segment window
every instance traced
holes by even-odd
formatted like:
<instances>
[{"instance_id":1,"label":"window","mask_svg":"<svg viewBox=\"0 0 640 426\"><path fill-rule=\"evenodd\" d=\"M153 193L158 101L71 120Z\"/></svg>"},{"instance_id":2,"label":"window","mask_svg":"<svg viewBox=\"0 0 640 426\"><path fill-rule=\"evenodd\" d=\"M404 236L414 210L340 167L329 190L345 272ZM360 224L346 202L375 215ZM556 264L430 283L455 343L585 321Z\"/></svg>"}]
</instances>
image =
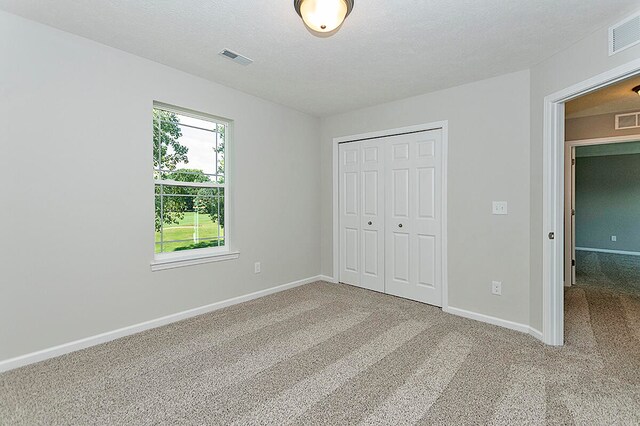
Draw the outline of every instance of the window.
<instances>
[{"instance_id":1,"label":"window","mask_svg":"<svg viewBox=\"0 0 640 426\"><path fill-rule=\"evenodd\" d=\"M226 122L204 115L188 112L172 107L155 105L153 112L153 175L155 183L155 246L156 260L211 255L227 251L228 238L225 225L228 190L225 178L225 147L229 128Z\"/></svg>"}]
</instances>

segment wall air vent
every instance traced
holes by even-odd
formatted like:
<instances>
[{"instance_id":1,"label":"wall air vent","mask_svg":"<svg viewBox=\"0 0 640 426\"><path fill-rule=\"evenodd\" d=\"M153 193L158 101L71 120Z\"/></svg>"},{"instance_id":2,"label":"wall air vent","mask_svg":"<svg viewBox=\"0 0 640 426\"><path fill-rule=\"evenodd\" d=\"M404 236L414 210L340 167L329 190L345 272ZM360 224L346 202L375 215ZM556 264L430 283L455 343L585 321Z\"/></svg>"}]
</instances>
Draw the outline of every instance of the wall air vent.
<instances>
[{"instance_id":1,"label":"wall air vent","mask_svg":"<svg viewBox=\"0 0 640 426\"><path fill-rule=\"evenodd\" d=\"M629 17L609 28L609 55L612 55L640 43L640 12L634 15Z\"/></svg>"},{"instance_id":2,"label":"wall air vent","mask_svg":"<svg viewBox=\"0 0 640 426\"><path fill-rule=\"evenodd\" d=\"M636 128L640 128L640 112L632 112L634 113L616 114L615 117L615 129L618 130L631 129Z\"/></svg>"},{"instance_id":3,"label":"wall air vent","mask_svg":"<svg viewBox=\"0 0 640 426\"><path fill-rule=\"evenodd\" d=\"M227 49L223 49L219 54L221 56L231 60L241 65L245 66L250 64L253 63L253 60L238 53Z\"/></svg>"}]
</instances>

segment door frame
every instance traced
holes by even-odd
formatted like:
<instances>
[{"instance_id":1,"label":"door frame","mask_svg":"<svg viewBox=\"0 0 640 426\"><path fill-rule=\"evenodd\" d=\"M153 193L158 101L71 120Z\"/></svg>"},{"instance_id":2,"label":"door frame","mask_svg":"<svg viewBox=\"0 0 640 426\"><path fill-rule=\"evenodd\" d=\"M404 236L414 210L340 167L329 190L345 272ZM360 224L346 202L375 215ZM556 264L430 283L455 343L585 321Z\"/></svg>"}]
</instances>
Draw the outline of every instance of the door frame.
<instances>
[{"instance_id":1,"label":"door frame","mask_svg":"<svg viewBox=\"0 0 640 426\"><path fill-rule=\"evenodd\" d=\"M565 195L564 180L565 167L564 160L565 141L564 137L565 103L576 98L633 76L640 74L640 59L636 59L586 80L544 97L543 140L543 213L542 276L543 340L545 344L559 346L564 344L564 199ZM548 238L551 233L555 235L554 239Z\"/></svg>"},{"instance_id":2,"label":"door frame","mask_svg":"<svg viewBox=\"0 0 640 426\"><path fill-rule=\"evenodd\" d=\"M574 231L569 226L571 219L570 210L566 207L572 204L572 198L574 198L575 188L572 183L571 168L572 150L576 147L580 146L601 145L634 142L640 141L640 134L635 135L617 136L612 137L596 138L565 141L564 158L564 173L565 191L564 200L564 236L566 244L564 246L564 265L570 265L575 252L575 238ZM573 283L573 276L572 267L564 269L564 287L570 287Z\"/></svg>"},{"instance_id":3,"label":"door frame","mask_svg":"<svg viewBox=\"0 0 640 426\"><path fill-rule=\"evenodd\" d=\"M332 203L333 213L332 228L333 244L333 273L332 282L339 283L339 258L340 254L339 235L339 161L338 148L341 143L355 142L365 140L376 139L410 133L414 133L442 129L442 201L441 205L442 233L441 241L442 245L442 310L448 308L448 284L447 255L448 251L447 236L447 179L448 173L447 169L448 161L448 120L434 122L352 135L333 138L332 147L332 174L333 178Z\"/></svg>"}]
</instances>

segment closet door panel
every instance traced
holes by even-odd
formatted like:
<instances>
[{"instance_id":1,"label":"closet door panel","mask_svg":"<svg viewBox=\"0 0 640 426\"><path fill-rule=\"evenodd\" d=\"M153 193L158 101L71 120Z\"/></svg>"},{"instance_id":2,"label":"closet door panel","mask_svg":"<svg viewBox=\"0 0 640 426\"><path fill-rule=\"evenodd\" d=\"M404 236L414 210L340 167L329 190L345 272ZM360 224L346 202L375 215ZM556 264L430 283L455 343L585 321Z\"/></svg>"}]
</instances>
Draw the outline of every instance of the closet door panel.
<instances>
[{"instance_id":1,"label":"closet door panel","mask_svg":"<svg viewBox=\"0 0 640 426\"><path fill-rule=\"evenodd\" d=\"M385 138L385 153L386 193L388 202L386 206L387 217L386 222L385 245L386 267L385 292L406 298L415 279L413 260L411 254L414 250L412 246L410 215L413 201L412 196L415 180L412 176L410 157L411 146L410 141L403 137Z\"/></svg>"},{"instance_id":2,"label":"closet door panel","mask_svg":"<svg viewBox=\"0 0 640 426\"><path fill-rule=\"evenodd\" d=\"M416 299L438 306L442 306L442 250L441 233L442 220L440 216L442 199L442 134L440 130L417 134L416 140L415 159L414 165L417 184L416 191L415 230L416 246L415 259L417 265L416 294Z\"/></svg>"},{"instance_id":3,"label":"closet door panel","mask_svg":"<svg viewBox=\"0 0 640 426\"><path fill-rule=\"evenodd\" d=\"M361 149L361 184L362 188L361 195L362 210L361 225L362 232L361 245L361 253L363 261L363 267L361 277L361 283L362 287L377 291L384 292L384 177L384 171L382 143L378 140L359 142Z\"/></svg>"},{"instance_id":4,"label":"closet door panel","mask_svg":"<svg viewBox=\"0 0 640 426\"><path fill-rule=\"evenodd\" d=\"M360 198L360 146L344 144L339 146L339 218L340 224L339 228L340 234L339 281L345 283L356 285L360 285L361 265L360 250L360 236L361 232L360 225L361 219Z\"/></svg>"},{"instance_id":5,"label":"closet door panel","mask_svg":"<svg viewBox=\"0 0 640 426\"><path fill-rule=\"evenodd\" d=\"M441 130L435 130L387 138L385 152L386 188L387 198L392 201L387 205L386 236L386 293L441 306L441 220L440 216L441 200Z\"/></svg>"},{"instance_id":6,"label":"closet door panel","mask_svg":"<svg viewBox=\"0 0 640 426\"><path fill-rule=\"evenodd\" d=\"M392 231L393 239L391 246L391 253L390 253L393 264L392 272L393 271L392 277L394 282L408 285L410 282L410 238L409 234L405 232L400 232Z\"/></svg>"},{"instance_id":7,"label":"closet door panel","mask_svg":"<svg viewBox=\"0 0 640 426\"><path fill-rule=\"evenodd\" d=\"M435 278L436 240L433 236L421 234L423 235L418 235L417 242L418 240L417 257L418 273L417 284L423 286L434 287L436 283Z\"/></svg>"}]
</instances>

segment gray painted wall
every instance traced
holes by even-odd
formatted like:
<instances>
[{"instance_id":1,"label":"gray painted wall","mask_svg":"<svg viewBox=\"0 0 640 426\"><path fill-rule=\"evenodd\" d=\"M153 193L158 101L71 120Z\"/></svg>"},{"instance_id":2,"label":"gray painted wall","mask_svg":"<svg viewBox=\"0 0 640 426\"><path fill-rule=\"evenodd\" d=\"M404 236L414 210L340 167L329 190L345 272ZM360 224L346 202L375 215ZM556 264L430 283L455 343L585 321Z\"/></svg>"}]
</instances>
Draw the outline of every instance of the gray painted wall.
<instances>
[{"instance_id":1,"label":"gray painted wall","mask_svg":"<svg viewBox=\"0 0 640 426\"><path fill-rule=\"evenodd\" d=\"M640 154L592 157L581 157L576 159L576 247L583 247L640 252ZM611 235L617 236L617 242L611 242Z\"/></svg>"},{"instance_id":2,"label":"gray painted wall","mask_svg":"<svg viewBox=\"0 0 640 426\"><path fill-rule=\"evenodd\" d=\"M0 360L12 357L313 276L319 273L320 200L319 119L50 27L0 12L0 40L12 40L0 43L0 117L1 138L0 170L5 180L0 218L3 227L0 248ZM150 263L154 255L154 213L152 163L152 104L155 100L235 120L230 149L232 208L230 224L234 248L240 251L240 259L156 272L151 272ZM253 263L262 261L262 274L253 274Z\"/></svg>"},{"instance_id":3,"label":"gray painted wall","mask_svg":"<svg viewBox=\"0 0 640 426\"><path fill-rule=\"evenodd\" d=\"M322 274L333 275L332 242L332 138L443 120L449 120L448 197L448 252L449 306L524 324L529 324L529 192L529 101L528 97L529 71L521 71L436 92L324 118L322 122ZM492 200L508 201L509 216L496 216L491 214ZM491 295L491 280L503 281L502 297Z\"/></svg>"}]
</instances>

